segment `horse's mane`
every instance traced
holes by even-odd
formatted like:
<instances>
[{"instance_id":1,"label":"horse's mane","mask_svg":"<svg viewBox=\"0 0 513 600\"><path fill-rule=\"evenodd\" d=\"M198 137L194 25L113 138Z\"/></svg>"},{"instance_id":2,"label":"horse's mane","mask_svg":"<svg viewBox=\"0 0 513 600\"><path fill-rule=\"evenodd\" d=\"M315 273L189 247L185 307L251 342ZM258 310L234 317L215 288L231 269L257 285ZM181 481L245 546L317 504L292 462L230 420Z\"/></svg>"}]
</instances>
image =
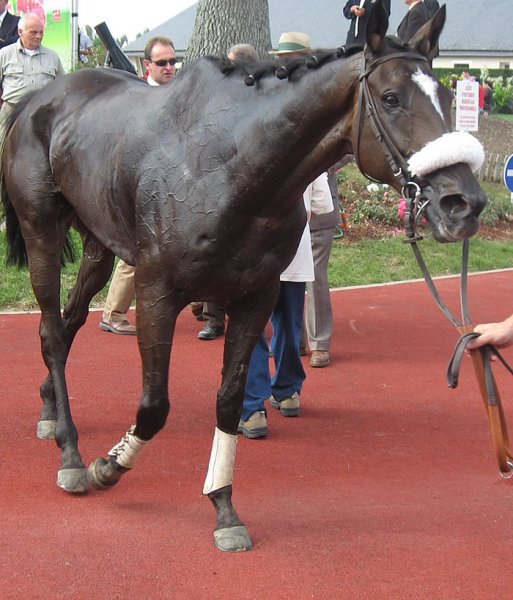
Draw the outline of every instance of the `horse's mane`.
<instances>
[{"instance_id":1,"label":"horse's mane","mask_svg":"<svg viewBox=\"0 0 513 600\"><path fill-rule=\"evenodd\" d=\"M309 70L316 69L330 62L349 57L364 50L364 46L357 44L349 44L336 49L326 50L315 50L310 54L294 58L281 57L277 59L265 59L254 62L231 60L224 56L206 56L201 59L209 62L218 68L221 74L228 76L243 75L246 86L252 86L258 81L267 77L276 77L280 79L287 79L291 78L298 79L304 76ZM405 51L409 47L394 36L388 36L386 39L388 43L388 49L392 51ZM181 72L187 73L196 61L182 67Z\"/></svg>"},{"instance_id":2,"label":"horse's mane","mask_svg":"<svg viewBox=\"0 0 513 600\"><path fill-rule=\"evenodd\" d=\"M307 69L315 69L327 63L338 59L344 56L348 56L362 50L362 46L354 45L333 50L317 50L308 55L290 58L282 57L273 60L267 59L255 62L233 61L224 56L209 56L205 59L217 65L223 75L244 74L244 83L249 86L266 77L276 77L280 79L287 79L294 75L301 78L306 71L303 67Z\"/></svg>"}]
</instances>

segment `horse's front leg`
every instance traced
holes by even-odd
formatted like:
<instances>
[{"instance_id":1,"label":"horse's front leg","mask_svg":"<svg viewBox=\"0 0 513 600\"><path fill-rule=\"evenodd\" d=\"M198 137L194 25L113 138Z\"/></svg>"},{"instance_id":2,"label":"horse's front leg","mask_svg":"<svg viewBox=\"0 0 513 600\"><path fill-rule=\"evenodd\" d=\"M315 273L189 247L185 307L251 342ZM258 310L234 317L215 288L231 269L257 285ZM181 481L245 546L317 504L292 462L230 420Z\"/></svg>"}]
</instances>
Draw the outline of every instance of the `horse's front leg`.
<instances>
[{"instance_id":1,"label":"horse's front leg","mask_svg":"<svg viewBox=\"0 0 513 600\"><path fill-rule=\"evenodd\" d=\"M222 384L217 396L217 422L207 476L205 481L203 493L208 495L216 510L217 521L214 533L215 546L222 551L238 552L251 549L252 545L248 530L239 518L232 504L232 486L237 440L237 430L242 410L249 362L253 350L271 314L279 288L278 284L252 300L246 300L243 305L231 306L228 310L229 318L225 341Z\"/></svg>"},{"instance_id":2,"label":"horse's front leg","mask_svg":"<svg viewBox=\"0 0 513 600\"><path fill-rule=\"evenodd\" d=\"M159 289L149 293L149 288L140 289L137 285L137 270L136 272L137 315L138 343L142 361L143 379L143 394L135 421L121 441L110 450L107 458L99 457L89 466L88 477L91 484L98 489L107 489L117 483L123 474L132 469L145 446L164 426L170 409L168 393L168 377L171 347L177 317L184 304L177 306L170 298L169 290Z\"/></svg>"}]
</instances>

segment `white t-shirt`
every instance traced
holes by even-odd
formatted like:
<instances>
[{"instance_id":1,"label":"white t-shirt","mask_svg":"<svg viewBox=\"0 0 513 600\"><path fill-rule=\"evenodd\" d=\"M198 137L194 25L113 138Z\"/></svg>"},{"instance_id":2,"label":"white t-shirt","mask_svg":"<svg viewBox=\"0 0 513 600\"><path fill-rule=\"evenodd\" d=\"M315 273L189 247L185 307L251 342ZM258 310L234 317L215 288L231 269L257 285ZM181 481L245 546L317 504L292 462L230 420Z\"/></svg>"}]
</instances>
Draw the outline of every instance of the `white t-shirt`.
<instances>
[{"instance_id":1,"label":"white t-shirt","mask_svg":"<svg viewBox=\"0 0 513 600\"><path fill-rule=\"evenodd\" d=\"M290 264L280 276L280 281L288 281L299 282L314 281L314 265L311 244L310 230L307 222L296 253ZM323 173L308 186L303 195L303 198L308 217L310 213L317 214L324 214L333 211L333 202L327 179L327 173Z\"/></svg>"}]
</instances>

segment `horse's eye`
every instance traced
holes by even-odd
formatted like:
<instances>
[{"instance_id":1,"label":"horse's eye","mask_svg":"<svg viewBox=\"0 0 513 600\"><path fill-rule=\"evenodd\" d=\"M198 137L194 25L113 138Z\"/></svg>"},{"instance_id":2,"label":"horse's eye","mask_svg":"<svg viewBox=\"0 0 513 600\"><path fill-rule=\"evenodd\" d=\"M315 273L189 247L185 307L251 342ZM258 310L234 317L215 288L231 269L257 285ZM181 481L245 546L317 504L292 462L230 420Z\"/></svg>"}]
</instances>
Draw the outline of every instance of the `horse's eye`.
<instances>
[{"instance_id":1,"label":"horse's eye","mask_svg":"<svg viewBox=\"0 0 513 600\"><path fill-rule=\"evenodd\" d=\"M388 92L384 94L383 99L383 100L387 107L393 108L399 106L399 100L396 94L389 92Z\"/></svg>"}]
</instances>

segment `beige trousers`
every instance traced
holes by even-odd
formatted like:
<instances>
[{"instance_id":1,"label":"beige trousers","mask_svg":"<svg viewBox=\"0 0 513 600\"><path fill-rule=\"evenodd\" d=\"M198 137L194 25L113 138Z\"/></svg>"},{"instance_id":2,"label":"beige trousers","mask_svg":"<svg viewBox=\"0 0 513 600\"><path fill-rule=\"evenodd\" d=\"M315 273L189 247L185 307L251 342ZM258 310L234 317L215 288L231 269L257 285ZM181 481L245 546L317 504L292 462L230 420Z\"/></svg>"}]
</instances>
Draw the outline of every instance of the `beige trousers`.
<instances>
[{"instance_id":1,"label":"beige trousers","mask_svg":"<svg viewBox=\"0 0 513 600\"><path fill-rule=\"evenodd\" d=\"M4 142L5 134L7 124L6 122L8 117L11 113L13 109L13 106L5 102L4 102L0 108L0 150L2 150Z\"/></svg>"},{"instance_id":2,"label":"beige trousers","mask_svg":"<svg viewBox=\"0 0 513 600\"><path fill-rule=\"evenodd\" d=\"M120 259L118 262L111 281L103 313L103 320L118 322L127 320L127 313L135 296L135 283L134 281L135 267L130 266Z\"/></svg>"}]
</instances>

